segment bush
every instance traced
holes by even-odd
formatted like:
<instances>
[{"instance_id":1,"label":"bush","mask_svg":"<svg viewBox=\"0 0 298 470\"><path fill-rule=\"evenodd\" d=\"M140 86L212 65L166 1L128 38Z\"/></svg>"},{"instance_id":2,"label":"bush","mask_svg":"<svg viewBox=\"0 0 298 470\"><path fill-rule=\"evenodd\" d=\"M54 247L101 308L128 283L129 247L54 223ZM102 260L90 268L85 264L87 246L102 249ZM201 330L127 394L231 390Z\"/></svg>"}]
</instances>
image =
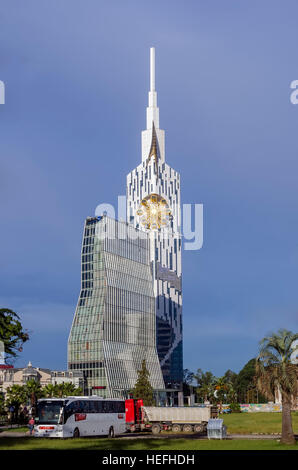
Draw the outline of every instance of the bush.
<instances>
[{"instance_id":1,"label":"bush","mask_svg":"<svg viewBox=\"0 0 298 470\"><path fill-rule=\"evenodd\" d=\"M231 403L229 407L232 413L240 413L241 411L240 404L238 403Z\"/></svg>"}]
</instances>

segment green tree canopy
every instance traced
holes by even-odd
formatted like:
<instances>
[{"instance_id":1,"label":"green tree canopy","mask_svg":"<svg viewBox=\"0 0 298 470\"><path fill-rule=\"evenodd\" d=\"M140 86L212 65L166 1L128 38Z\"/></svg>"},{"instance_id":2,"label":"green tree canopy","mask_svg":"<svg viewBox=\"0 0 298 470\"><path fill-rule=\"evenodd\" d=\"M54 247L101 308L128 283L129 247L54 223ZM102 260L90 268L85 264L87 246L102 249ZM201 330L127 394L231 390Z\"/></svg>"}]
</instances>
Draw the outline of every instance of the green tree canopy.
<instances>
[{"instance_id":1,"label":"green tree canopy","mask_svg":"<svg viewBox=\"0 0 298 470\"><path fill-rule=\"evenodd\" d=\"M44 393L40 383L33 379L27 381L24 387L25 387L25 391L30 402L34 412L35 412L38 399L44 396Z\"/></svg>"},{"instance_id":2,"label":"green tree canopy","mask_svg":"<svg viewBox=\"0 0 298 470\"><path fill-rule=\"evenodd\" d=\"M82 395L82 391L80 388L76 388L74 384L70 382L63 382L62 384L58 384L58 392L60 397L73 396L80 396Z\"/></svg>"},{"instance_id":3,"label":"green tree canopy","mask_svg":"<svg viewBox=\"0 0 298 470\"><path fill-rule=\"evenodd\" d=\"M214 388L215 388L215 393L214 391L216 402L220 404L220 411L222 411L222 404L225 403L234 403L235 401L235 392L232 384L228 376L225 375L225 376L217 378Z\"/></svg>"},{"instance_id":4,"label":"green tree canopy","mask_svg":"<svg viewBox=\"0 0 298 470\"><path fill-rule=\"evenodd\" d=\"M257 398L258 400L259 403L266 403L268 400L262 394L258 394L258 398L257 395L257 390L255 382L256 370L256 361L254 357L253 359L249 360L240 371L234 383L234 387L237 397L238 402L242 403L251 402L255 402Z\"/></svg>"},{"instance_id":5,"label":"green tree canopy","mask_svg":"<svg viewBox=\"0 0 298 470\"><path fill-rule=\"evenodd\" d=\"M197 382L198 386L200 387L204 385L214 385L216 378L210 371L203 372L202 369L198 369L196 374L194 374L194 377Z\"/></svg>"},{"instance_id":6,"label":"green tree canopy","mask_svg":"<svg viewBox=\"0 0 298 470\"><path fill-rule=\"evenodd\" d=\"M13 358L17 356L17 351L21 351L23 343L29 340L29 335L27 331L23 330L20 320L19 316L15 312L11 310L3 307L0 311L0 339L4 344L5 352L7 356Z\"/></svg>"},{"instance_id":7,"label":"green tree canopy","mask_svg":"<svg viewBox=\"0 0 298 470\"><path fill-rule=\"evenodd\" d=\"M21 405L25 405L27 400L27 394L25 386L15 384L8 388L7 389L6 394L5 405L8 409L12 407L15 409L12 413L12 419L13 423L18 421L19 409Z\"/></svg>"},{"instance_id":8,"label":"green tree canopy","mask_svg":"<svg viewBox=\"0 0 298 470\"><path fill-rule=\"evenodd\" d=\"M43 389L43 393L45 397L50 398L60 398L68 396L81 396L83 392L81 388L76 388L75 385L69 382L62 382L64 383L56 384L47 384Z\"/></svg>"},{"instance_id":9,"label":"green tree canopy","mask_svg":"<svg viewBox=\"0 0 298 470\"><path fill-rule=\"evenodd\" d=\"M194 393L194 383L193 385L194 377L194 373L188 369L184 369L183 372L183 393L185 396L189 396L189 395Z\"/></svg>"},{"instance_id":10,"label":"green tree canopy","mask_svg":"<svg viewBox=\"0 0 298 470\"><path fill-rule=\"evenodd\" d=\"M200 399L204 401L210 401L210 402L214 400L214 386L216 381L216 377L209 371L203 372L202 369L198 369L196 374L194 374L194 378L197 382L198 385L197 390L197 394Z\"/></svg>"},{"instance_id":11,"label":"green tree canopy","mask_svg":"<svg viewBox=\"0 0 298 470\"><path fill-rule=\"evenodd\" d=\"M5 402L4 395L1 391L0 393L0 415L2 415L6 414L5 406Z\"/></svg>"},{"instance_id":12,"label":"green tree canopy","mask_svg":"<svg viewBox=\"0 0 298 470\"><path fill-rule=\"evenodd\" d=\"M183 383L185 383L187 385L192 385L194 378L194 373L192 372L188 369L184 369L183 372Z\"/></svg>"},{"instance_id":13,"label":"green tree canopy","mask_svg":"<svg viewBox=\"0 0 298 470\"><path fill-rule=\"evenodd\" d=\"M238 374L229 369L225 372L225 373L223 377L225 381L225 382L230 383L235 389L235 385L238 377Z\"/></svg>"},{"instance_id":14,"label":"green tree canopy","mask_svg":"<svg viewBox=\"0 0 298 470\"><path fill-rule=\"evenodd\" d=\"M48 398L58 397L58 391L56 386L51 383L45 386L43 390L44 394L45 397Z\"/></svg>"},{"instance_id":15,"label":"green tree canopy","mask_svg":"<svg viewBox=\"0 0 298 470\"><path fill-rule=\"evenodd\" d=\"M154 402L153 389L150 383L149 378L150 374L146 366L146 362L144 359L142 362L141 368L138 372L138 378L136 383L132 391L133 398L138 399L142 399L145 406L154 406Z\"/></svg>"}]
</instances>

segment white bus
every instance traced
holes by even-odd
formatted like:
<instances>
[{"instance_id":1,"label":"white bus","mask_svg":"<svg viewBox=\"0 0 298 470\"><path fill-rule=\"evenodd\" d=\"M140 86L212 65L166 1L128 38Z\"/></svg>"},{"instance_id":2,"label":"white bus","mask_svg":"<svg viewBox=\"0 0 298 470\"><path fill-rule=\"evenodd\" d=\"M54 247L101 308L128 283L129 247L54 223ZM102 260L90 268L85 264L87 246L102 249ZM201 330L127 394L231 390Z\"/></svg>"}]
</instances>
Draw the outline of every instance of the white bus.
<instances>
[{"instance_id":1,"label":"white bus","mask_svg":"<svg viewBox=\"0 0 298 470\"><path fill-rule=\"evenodd\" d=\"M37 408L37 412L35 420L34 433L34 437L62 437L60 438L87 436L96 436L105 435L113 437L126 431L125 412L125 400L113 399L105 399L95 396L85 397L47 398L38 400Z\"/></svg>"}]
</instances>

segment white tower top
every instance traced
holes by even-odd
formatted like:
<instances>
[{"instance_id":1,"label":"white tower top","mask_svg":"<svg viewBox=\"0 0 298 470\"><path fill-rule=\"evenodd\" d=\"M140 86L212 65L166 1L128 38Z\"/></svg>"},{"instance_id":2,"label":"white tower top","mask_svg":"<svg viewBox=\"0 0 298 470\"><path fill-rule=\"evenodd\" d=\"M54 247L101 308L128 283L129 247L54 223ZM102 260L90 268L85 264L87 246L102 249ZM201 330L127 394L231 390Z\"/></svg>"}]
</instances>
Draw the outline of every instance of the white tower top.
<instances>
[{"instance_id":1,"label":"white tower top","mask_svg":"<svg viewBox=\"0 0 298 470\"><path fill-rule=\"evenodd\" d=\"M153 47L151 48L150 49L150 92L155 91L155 48Z\"/></svg>"},{"instance_id":2,"label":"white tower top","mask_svg":"<svg viewBox=\"0 0 298 470\"><path fill-rule=\"evenodd\" d=\"M150 51L150 88L148 100L147 115L147 129L152 129L152 122L157 130L159 127L159 109L157 106L157 94L155 90L155 48L151 46Z\"/></svg>"},{"instance_id":3,"label":"white tower top","mask_svg":"<svg viewBox=\"0 0 298 470\"><path fill-rule=\"evenodd\" d=\"M165 158L164 131L159 128L159 109L157 105L157 93L155 87L155 48L151 46L150 51L150 86L148 96L148 106L146 110L146 130L142 131L142 160L147 162L150 157L154 146L155 152L155 161L159 160L164 163Z\"/></svg>"}]
</instances>

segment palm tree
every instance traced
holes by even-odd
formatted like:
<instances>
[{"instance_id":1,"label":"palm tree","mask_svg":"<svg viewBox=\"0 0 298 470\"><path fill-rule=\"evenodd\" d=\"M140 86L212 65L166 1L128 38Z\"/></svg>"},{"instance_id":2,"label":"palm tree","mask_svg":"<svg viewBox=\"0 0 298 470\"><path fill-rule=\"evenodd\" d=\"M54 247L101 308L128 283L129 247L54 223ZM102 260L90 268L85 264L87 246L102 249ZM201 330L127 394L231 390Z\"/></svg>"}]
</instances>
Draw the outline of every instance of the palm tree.
<instances>
[{"instance_id":1,"label":"palm tree","mask_svg":"<svg viewBox=\"0 0 298 470\"><path fill-rule=\"evenodd\" d=\"M73 396L82 395L82 392L80 388L76 388L74 384L70 382L63 382L61 385L62 392L63 396Z\"/></svg>"},{"instance_id":2,"label":"palm tree","mask_svg":"<svg viewBox=\"0 0 298 470\"><path fill-rule=\"evenodd\" d=\"M13 422L17 422L18 420L19 409L21 405L23 405L26 403L27 397L26 391L24 386L19 385L15 384L8 388L7 388L5 404L7 408L9 408L13 407L14 412L13 410L11 417L11 421Z\"/></svg>"},{"instance_id":3,"label":"palm tree","mask_svg":"<svg viewBox=\"0 0 298 470\"><path fill-rule=\"evenodd\" d=\"M37 400L42 397L44 393L40 384L40 383L33 379L26 381L25 389L27 396L30 400L33 415L35 414L36 410Z\"/></svg>"},{"instance_id":4,"label":"palm tree","mask_svg":"<svg viewBox=\"0 0 298 470\"><path fill-rule=\"evenodd\" d=\"M60 398L68 396L78 396L82 395L82 391L81 388L76 388L75 385L69 382L63 382L60 384L49 384L45 386L43 390L46 397L49 398L55 397Z\"/></svg>"},{"instance_id":5,"label":"palm tree","mask_svg":"<svg viewBox=\"0 0 298 470\"><path fill-rule=\"evenodd\" d=\"M298 334L281 328L277 333L274 333L269 336L262 339L260 343L260 349L259 354L256 360L256 383L258 390L269 399L274 400L275 392L280 389L282 400L282 435L281 442L287 444L291 444L295 443L295 439L292 426L291 408L292 398L297 396L298 390L298 365L291 363L290 359L293 352L293 342L298 339Z\"/></svg>"},{"instance_id":6,"label":"palm tree","mask_svg":"<svg viewBox=\"0 0 298 470\"><path fill-rule=\"evenodd\" d=\"M56 386L50 383L51 384L47 384L44 388L43 391L46 398L52 398L57 396L57 390Z\"/></svg>"}]
</instances>

